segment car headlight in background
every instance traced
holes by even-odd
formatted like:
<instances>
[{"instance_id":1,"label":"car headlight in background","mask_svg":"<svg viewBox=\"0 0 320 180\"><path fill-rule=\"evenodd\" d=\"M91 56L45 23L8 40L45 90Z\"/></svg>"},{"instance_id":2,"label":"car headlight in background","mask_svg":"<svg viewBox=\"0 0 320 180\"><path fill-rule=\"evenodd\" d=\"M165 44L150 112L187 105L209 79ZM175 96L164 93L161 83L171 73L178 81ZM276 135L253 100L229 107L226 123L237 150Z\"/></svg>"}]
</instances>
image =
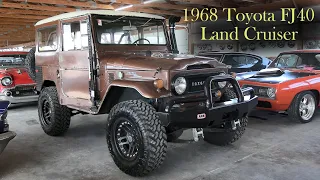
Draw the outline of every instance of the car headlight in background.
<instances>
[{"instance_id":1,"label":"car headlight in background","mask_svg":"<svg viewBox=\"0 0 320 180\"><path fill-rule=\"evenodd\" d=\"M187 86L187 82L185 78L183 77L179 77L175 80L174 84L175 92L180 95L184 93L185 91Z\"/></svg>"},{"instance_id":2,"label":"car headlight in background","mask_svg":"<svg viewBox=\"0 0 320 180\"><path fill-rule=\"evenodd\" d=\"M8 86L12 84L12 80L11 77L3 77L1 80L1 84L4 86Z\"/></svg>"},{"instance_id":3,"label":"car headlight in background","mask_svg":"<svg viewBox=\"0 0 320 180\"><path fill-rule=\"evenodd\" d=\"M268 87L267 92L268 97L273 98L275 98L276 90L275 88L269 88Z\"/></svg>"}]
</instances>

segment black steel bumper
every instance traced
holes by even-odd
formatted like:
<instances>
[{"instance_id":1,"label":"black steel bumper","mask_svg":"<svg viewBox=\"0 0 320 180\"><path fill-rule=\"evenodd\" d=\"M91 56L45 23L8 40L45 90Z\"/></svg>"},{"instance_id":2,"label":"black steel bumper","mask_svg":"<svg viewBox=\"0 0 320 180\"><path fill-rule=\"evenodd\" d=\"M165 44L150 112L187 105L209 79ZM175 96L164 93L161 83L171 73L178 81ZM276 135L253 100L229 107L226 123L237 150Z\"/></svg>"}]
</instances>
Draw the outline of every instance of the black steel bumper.
<instances>
[{"instance_id":1,"label":"black steel bumper","mask_svg":"<svg viewBox=\"0 0 320 180\"><path fill-rule=\"evenodd\" d=\"M254 92L252 88L247 88L241 89L237 81L231 76L227 75L217 76L208 77L205 83L204 89L205 91L204 96L199 96L191 98L179 97L169 100L167 104L165 111L159 113L160 118L165 125L171 125L183 128L201 128L210 127L223 124L223 123L240 118L245 116L257 105L258 101L258 97L254 95ZM237 98L226 102L215 103L214 98L212 94L212 82L221 82L226 81L230 83L237 95Z\"/></svg>"}]
</instances>

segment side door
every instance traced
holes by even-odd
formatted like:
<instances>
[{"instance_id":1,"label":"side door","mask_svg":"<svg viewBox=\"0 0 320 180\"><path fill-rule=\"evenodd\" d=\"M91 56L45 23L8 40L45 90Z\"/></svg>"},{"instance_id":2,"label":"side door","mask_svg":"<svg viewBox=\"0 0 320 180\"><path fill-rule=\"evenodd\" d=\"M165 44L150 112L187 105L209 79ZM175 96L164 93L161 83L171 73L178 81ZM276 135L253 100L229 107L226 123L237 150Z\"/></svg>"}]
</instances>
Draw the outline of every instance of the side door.
<instances>
[{"instance_id":1,"label":"side door","mask_svg":"<svg viewBox=\"0 0 320 180\"><path fill-rule=\"evenodd\" d=\"M59 54L59 68L63 95L69 98L79 99L86 100L90 100L89 85L89 78L90 74L89 69L89 45L87 27L87 21L86 17L76 19L63 21L61 22L62 36L62 50Z\"/></svg>"}]
</instances>

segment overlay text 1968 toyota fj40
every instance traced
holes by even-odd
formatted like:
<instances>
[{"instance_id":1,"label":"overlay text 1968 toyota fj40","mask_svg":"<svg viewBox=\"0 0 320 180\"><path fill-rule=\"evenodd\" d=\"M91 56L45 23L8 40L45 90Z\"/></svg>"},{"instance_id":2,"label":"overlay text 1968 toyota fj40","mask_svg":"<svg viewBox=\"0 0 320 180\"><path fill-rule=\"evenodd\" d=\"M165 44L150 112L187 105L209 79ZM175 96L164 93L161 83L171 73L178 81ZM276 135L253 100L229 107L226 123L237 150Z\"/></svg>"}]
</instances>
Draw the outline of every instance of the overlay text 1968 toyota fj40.
<instances>
[{"instance_id":1,"label":"overlay text 1968 toyota fj40","mask_svg":"<svg viewBox=\"0 0 320 180\"><path fill-rule=\"evenodd\" d=\"M71 116L79 113L100 114L109 114L106 118L106 138L110 153L116 165L127 174L134 176L143 176L159 167L165 159L166 154L167 142L176 140L186 128L193 128L194 138L203 137L205 141L213 144L222 145L231 143L239 139L244 132L248 121L247 114L257 105L257 98L253 93L252 88L241 89L235 79L228 72L227 66L211 58L199 57L188 55L178 55L174 29L175 24L181 18L173 17L169 18L169 28L167 32L166 21L163 17L148 14L116 11L82 11L63 14L40 21L35 25L37 33L36 42L36 47L30 51L28 60L34 60L27 63L30 75L36 80L39 93L38 109L40 122L45 133L52 136L62 135L69 128Z\"/></svg>"}]
</instances>

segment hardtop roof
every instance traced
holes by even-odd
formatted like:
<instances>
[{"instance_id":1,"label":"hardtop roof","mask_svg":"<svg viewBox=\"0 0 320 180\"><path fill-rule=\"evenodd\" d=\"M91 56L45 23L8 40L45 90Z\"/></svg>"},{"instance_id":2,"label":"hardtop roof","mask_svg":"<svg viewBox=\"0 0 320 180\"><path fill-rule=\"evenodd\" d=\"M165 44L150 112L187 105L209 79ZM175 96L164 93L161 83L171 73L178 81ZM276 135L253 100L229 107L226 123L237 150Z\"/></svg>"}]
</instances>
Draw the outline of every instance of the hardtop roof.
<instances>
[{"instance_id":1,"label":"hardtop roof","mask_svg":"<svg viewBox=\"0 0 320 180\"><path fill-rule=\"evenodd\" d=\"M77 11L73 12L65 13L51 17L39 21L34 25L36 26L41 25L47 23L53 22L58 20L67 19L92 14L100 15L113 16L126 16L141 17L159 19L165 19L165 18L161 16L144 13L133 12L123 11L105 10L85 10L81 11Z\"/></svg>"}]
</instances>

